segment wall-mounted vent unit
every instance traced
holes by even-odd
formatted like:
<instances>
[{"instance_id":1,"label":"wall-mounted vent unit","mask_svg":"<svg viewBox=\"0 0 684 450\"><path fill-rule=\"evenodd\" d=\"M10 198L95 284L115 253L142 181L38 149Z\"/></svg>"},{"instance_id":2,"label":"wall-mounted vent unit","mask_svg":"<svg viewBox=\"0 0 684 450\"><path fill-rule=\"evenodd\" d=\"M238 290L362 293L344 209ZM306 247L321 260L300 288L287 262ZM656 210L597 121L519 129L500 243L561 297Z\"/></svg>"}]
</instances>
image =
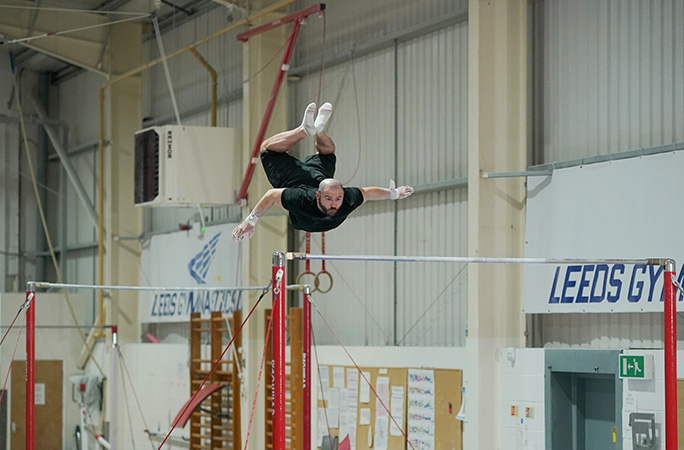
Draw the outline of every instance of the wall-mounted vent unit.
<instances>
[{"instance_id":1,"label":"wall-mounted vent unit","mask_svg":"<svg viewBox=\"0 0 684 450\"><path fill-rule=\"evenodd\" d=\"M136 206L171 206L224 205L235 203L240 181L240 171L242 167L241 148L241 129L231 128L166 125L148 128L135 133L135 190L134 194Z\"/></svg>"}]
</instances>

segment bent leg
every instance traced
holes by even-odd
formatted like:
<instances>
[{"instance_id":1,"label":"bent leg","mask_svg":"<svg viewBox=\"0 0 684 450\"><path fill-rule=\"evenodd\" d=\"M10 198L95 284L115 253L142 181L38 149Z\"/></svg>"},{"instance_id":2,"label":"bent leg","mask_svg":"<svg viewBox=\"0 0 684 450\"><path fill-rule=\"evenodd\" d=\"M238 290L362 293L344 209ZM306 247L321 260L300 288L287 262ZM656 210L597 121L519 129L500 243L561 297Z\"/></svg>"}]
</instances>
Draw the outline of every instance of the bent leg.
<instances>
[{"instance_id":1,"label":"bent leg","mask_svg":"<svg viewBox=\"0 0 684 450\"><path fill-rule=\"evenodd\" d=\"M300 141L308 136L315 134L314 115L316 108L316 103L310 103L305 110L304 117L301 125L295 129L279 133L265 140L261 145L261 150L270 150L274 152L282 153L287 151L293 147Z\"/></svg>"},{"instance_id":2,"label":"bent leg","mask_svg":"<svg viewBox=\"0 0 684 450\"><path fill-rule=\"evenodd\" d=\"M261 145L261 150L269 150L280 153L286 152L297 144L298 142L307 137L307 135L302 126L301 126L291 130L279 133L266 139Z\"/></svg>"},{"instance_id":3,"label":"bent leg","mask_svg":"<svg viewBox=\"0 0 684 450\"><path fill-rule=\"evenodd\" d=\"M334 143L330 137L323 131L319 132L321 133L316 134L315 139L315 147L317 152L321 154L333 154L335 151L335 147Z\"/></svg>"}]
</instances>

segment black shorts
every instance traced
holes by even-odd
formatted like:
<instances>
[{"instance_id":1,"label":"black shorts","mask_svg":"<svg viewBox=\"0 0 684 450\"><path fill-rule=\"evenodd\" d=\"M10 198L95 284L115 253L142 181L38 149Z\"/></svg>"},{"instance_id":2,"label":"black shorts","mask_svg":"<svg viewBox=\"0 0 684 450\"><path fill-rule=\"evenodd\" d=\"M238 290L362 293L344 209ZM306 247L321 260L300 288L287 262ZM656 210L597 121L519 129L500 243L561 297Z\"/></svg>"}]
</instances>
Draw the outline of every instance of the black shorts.
<instances>
[{"instance_id":1,"label":"black shorts","mask_svg":"<svg viewBox=\"0 0 684 450\"><path fill-rule=\"evenodd\" d=\"M268 150L262 150L260 156L265 172L269 181L274 188L280 188L295 187L303 185L309 186L317 188L323 179L334 177L336 158L335 154L316 154L308 156L303 162L285 152L281 153Z\"/></svg>"}]
</instances>

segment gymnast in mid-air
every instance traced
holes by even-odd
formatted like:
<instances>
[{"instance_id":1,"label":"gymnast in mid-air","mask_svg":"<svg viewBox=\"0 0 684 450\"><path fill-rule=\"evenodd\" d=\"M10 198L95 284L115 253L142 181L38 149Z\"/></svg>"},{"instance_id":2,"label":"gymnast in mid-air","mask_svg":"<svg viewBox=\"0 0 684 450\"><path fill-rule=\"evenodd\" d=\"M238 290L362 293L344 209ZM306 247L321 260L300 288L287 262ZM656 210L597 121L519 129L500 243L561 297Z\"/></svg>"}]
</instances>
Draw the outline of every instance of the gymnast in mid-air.
<instances>
[{"instance_id":1,"label":"gymnast in mid-air","mask_svg":"<svg viewBox=\"0 0 684 450\"><path fill-rule=\"evenodd\" d=\"M316 103L307 105L302 124L294 129L279 133L267 139L262 143L260 156L266 175L273 188L265 193L245 220L233 230L233 240L242 240L245 236L251 238L258 220L276 202L288 211L289 221L294 229L312 232L324 232L338 227L350 213L367 201L404 199L413 193L413 187L400 185L397 189L391 179L389 188L373 187L344 187L334 176L336 162L335 145L324 129L333 111L332 105L326 102L319 108L316 116ZM316 153L307 157L303 162L287 153L297 143L309 136L313 136Z\"/></svg>"}]
</instances>

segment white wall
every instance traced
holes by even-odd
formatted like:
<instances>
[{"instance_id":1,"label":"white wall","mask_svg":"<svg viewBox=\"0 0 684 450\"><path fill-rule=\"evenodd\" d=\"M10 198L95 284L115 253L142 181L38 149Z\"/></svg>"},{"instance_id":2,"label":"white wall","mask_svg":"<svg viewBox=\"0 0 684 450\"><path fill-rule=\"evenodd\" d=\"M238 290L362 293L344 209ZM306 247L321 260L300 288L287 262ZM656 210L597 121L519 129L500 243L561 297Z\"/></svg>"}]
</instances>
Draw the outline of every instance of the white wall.
<instances>
[{"instance_id":1,"label":"white wall","mask_svg":"<svg viewBox=\"0 0 684 450\"><path fill-rule=\"evenodd\" d=\"M523 450L540 450L545 448L545 383L544 348L511 348L502 350L499 356L501 397L500 412L501 416L500 449L515 448ZM654 355L654 378L650 380L623 380L623 409L621 413L623 432L622 450L632 450L631 429L628 425L629 412L655 413L657 440L656 449L665 450L665 430L664 357L663 350L633 350L625 349L623 354ZM677 352L677 370L679 379L684 377L684 349ZM533 407L533 417L525 417L526 407ZM512 415L511 406L518 406L517 416ZM636 410L628 409L630 404L636 404Z\"/></svg>"},{"instance_id":2,"label":"white wall","mask_svg":"<svg viewBox=\"0 0 684 450\"><path fill-rule=\"evenodd\" d=\"M190 398L189 365L189 344L147 344L129 343L121 345L123 358L131 379L122 380L119 374L118 395L118 448L135 448L149 448L149 439L145 431L146 425L154 436L152 441L157 447L163 440L171 428L174 419L183 406ZM170 450L187 449L188 445L186 441L189 437L189 421L185 428L176 428L163 448Z\"/></svg>"},{"instance_id":3,"label":"white wall","mask_svg":"<svg viewBox=\"0 0 684 450\"><path fill-rule=\"evenodd\" d=\"M50 294L38 292L36 296L36 328L35 336L36 360L63 360L63 392L62 399L63 443L66 449L72 443L75 426L79 424L79 407L72 399L72 385L68 379L70 375L84 372L75 366L83 345L82 341L76 329L49 329L40 327L46 325L69 326L74 324L63 296L59 294ZM0 349L0 383L4 383L16 344L16 360L26 360L26 334L25 321L20 340L16 340L25 315L23 311ZM7 327L16 316L19 308L25 301L25 293L3 293L0 309L1 324ZM70 292L69 299L76 313L79 314L84 308L84 299ZM103 364L103 355L95 356L106 374L107 364ZM10 401L25 403L25 398L13 399L10 391ZM87 374L98 373L95 367L87 367ZM100 415L94 413L93 420L97 423ZM12 390L9 381L7 389ZM7 328L2 328L3 335Z\"/></svg>"},{"instance_id":4,"label":"white wall","mask_svg":"<svg viewBox=\"0 0 684 450\"><path fill-rule=\"evenodd\" d=\"M501 349L499 357L500 377L499 381L500 385L500 448L504 449L508 448L541 450L545 448L545 413L544 402L545 398L544 359L544 349L520 348Z\"/></svg>"}]
</instances>

